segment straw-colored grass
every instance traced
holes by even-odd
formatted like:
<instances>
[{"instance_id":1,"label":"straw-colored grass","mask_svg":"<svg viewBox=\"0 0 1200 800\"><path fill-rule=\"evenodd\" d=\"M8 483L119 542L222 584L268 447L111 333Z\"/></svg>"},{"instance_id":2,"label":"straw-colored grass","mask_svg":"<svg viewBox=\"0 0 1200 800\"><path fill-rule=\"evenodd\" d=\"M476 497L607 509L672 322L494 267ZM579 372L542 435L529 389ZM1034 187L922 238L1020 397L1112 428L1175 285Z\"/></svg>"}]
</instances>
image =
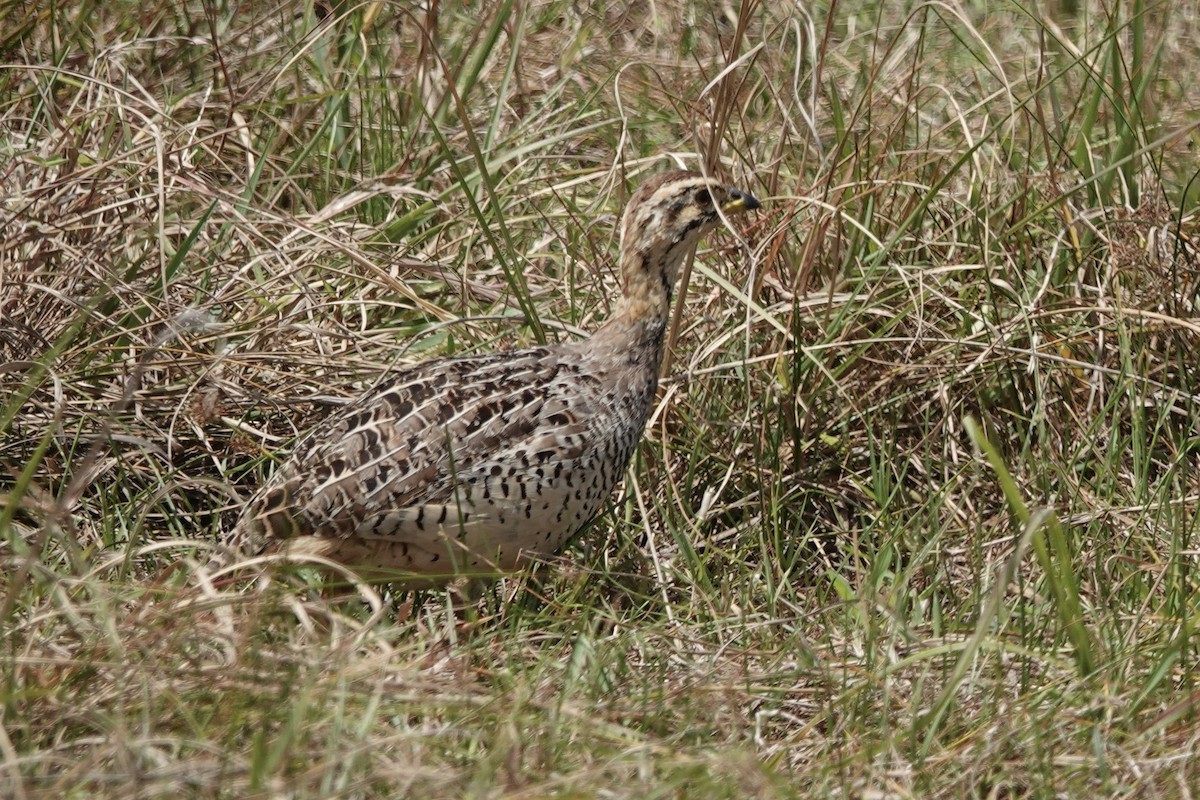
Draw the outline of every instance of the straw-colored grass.
<instances>
[{"instance_id":1,"label":"straw-colored grass","mask_svg":"<svg viewBox=\"0 0 1200 800\"><path fill-rule=\"evenodd\" d=\"M1196 259L1200 17L1187 3L731 3L727 4L541 2L244 4L0 3L0 796L15 798L155 797L290 798L1188 797L1200 783L1195 670L1200 509L1200 265ZM647 437L612 509L557 562L495 583L464 635L444 593L406 597L357 582L340 598L277 579L267 586L211 581L202 565L218 533L286 449L330 409L401 366L427 357L575 337L604 320L615 290L615 215L639 179L674 165L708 168L751 189L767 207L697 254L675 322L671 369Z\"/></svg>"}]
</instances>

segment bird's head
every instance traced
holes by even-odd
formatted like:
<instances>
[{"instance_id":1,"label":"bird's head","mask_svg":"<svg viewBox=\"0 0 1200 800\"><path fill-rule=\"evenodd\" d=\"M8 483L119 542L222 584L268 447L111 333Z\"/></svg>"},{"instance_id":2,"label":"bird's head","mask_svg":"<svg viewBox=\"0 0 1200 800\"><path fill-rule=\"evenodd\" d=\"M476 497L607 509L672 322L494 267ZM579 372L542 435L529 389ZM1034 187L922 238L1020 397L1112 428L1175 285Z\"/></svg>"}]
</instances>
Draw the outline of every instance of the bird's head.
<instances>
[{"instance_id":1,"label":"bird's head","mask_svg":"<svg viewBox=\"0 0 1200 800\"><path fill-rule=\"evenodd\" d=\"M671 172L649 179L637 189L628 202L621 224L621 262L627 313L637 317L651 314L661 315L669 302L680 264L702 236L719 225L722 217L760 208L760 202L747 192L691 172Z\"/></svg>"}]
</instances>

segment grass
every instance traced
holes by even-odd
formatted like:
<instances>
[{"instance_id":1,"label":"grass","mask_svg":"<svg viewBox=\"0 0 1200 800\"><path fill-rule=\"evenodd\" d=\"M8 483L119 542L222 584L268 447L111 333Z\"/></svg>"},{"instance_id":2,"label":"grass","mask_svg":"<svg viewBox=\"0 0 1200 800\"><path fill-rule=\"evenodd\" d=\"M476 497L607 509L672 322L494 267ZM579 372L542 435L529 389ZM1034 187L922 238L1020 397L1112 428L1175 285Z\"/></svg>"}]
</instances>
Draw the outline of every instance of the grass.
<instances>
[{"instance_id":1,"label":"grass","mask_svg":"<svg viewBox=\"0 0 1200 800\"><path fill-rule=\"evenodd\" d=\"M1195 162L1200 16L1180 3L904 4L860 0L803 6L513 2L494 4L0 4L0 795L16 798L151 797L1188 797L1200 780L1195 663L1200 466ZM557 563L497 582L481 601L473 634L458 634L447 596L426 592L410 609L379 586L330 600L285 587L212 586L201 565L217 533L299 433L389 370L426 357L575 337L606 317L615 288L615 213L641 178L672 165L705 166L763 197L765 210L700 251L687 277L660 405L614 507Z\"/></svg>"}]
</instances>

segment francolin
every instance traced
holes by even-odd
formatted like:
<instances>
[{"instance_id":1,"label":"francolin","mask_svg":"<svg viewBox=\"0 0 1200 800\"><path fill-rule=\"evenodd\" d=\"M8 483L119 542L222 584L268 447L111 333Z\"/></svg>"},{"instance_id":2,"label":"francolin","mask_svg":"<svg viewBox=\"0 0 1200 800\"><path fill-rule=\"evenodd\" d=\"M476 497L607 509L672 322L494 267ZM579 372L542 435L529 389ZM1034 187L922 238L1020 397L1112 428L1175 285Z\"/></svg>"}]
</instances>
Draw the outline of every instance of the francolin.
<instances>
[{"instance_id":1,"label":"francolin","mask_svg":"<svg viewBox=\"0 0 1200 800\"><path fill-rule=\"evenodd\" d=\"M586 340L488 354L430 360L402 370L382 386L333 413L300 442L244 510L226 542L226 554L211 564L219 567L232 554L251 555L267 552L321 556L369 574L413 587L439 585L457 576L483 576L513 570L527 561L555 554L602 509L628 466L654 404L673 287L682 261L703 235L720 225L722 217L761 207L751 194L691 172L673 172L648 179L630 198L621 223L620 266L623 292L610 319Z\"/></svg>"}]
</instances>

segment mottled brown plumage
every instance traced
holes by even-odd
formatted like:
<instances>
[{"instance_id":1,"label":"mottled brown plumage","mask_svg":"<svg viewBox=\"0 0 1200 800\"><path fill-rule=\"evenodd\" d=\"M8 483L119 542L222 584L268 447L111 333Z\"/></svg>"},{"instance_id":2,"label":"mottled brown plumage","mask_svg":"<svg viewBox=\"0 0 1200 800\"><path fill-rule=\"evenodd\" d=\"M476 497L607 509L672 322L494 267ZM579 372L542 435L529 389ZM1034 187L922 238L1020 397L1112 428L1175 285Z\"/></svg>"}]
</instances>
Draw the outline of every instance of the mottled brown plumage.
<instances>
[{"instance_id":1,"label":"mottled brown plumage","mask_svg":"<svg viewBox=\"0 0 1200 800\"><path fill-rule=\"evenodd\" d=\"M440 583L456 575L487 574L514 569L527 559L555 553L602 508L627 467L653 405L672 290L680 262L703 234L720 224L719 206L725 215L760 207L751 195L691 173L675 172L650 179L633 194L623 218L621 233L622 296L610 321L586 340L476 356L431 360L401 371L385 385L332 414L310 433L248 504L227 541L227 551L248 555L276 549L293 555L312 554L415 585Z\"/></svg>"}]
</instances>

